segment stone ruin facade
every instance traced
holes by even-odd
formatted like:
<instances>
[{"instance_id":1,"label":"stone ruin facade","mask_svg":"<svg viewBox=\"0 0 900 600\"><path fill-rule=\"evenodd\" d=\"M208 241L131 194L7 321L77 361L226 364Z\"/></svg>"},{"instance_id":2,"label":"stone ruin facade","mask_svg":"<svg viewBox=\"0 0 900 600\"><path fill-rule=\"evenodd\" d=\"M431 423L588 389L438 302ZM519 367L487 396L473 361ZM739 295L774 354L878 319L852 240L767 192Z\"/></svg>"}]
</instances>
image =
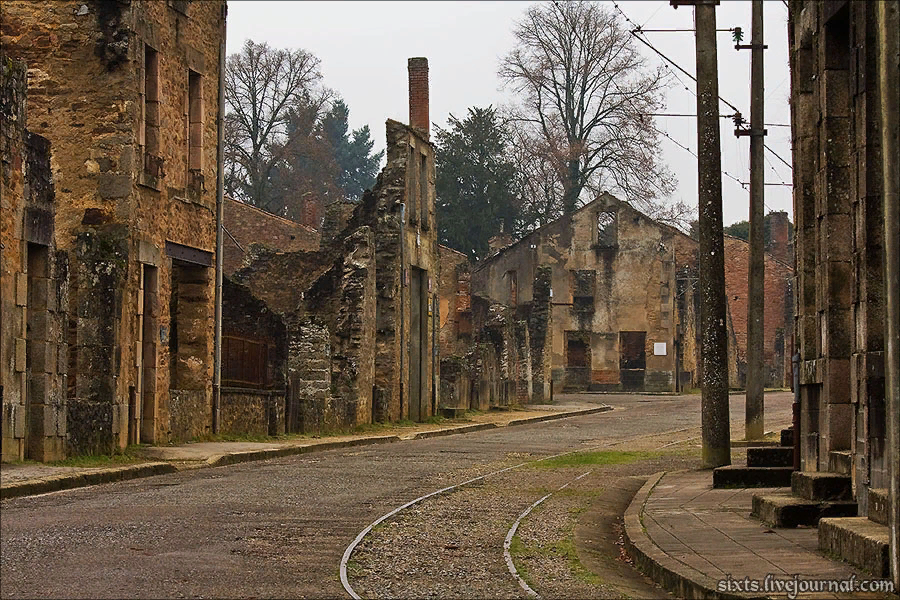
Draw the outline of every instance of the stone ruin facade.
<instances>
[{"instance_id":1,"label":"stone ruin facade","mask_svg":"<svg viewBox=\"0 0 900 600\"><path fill-rule=\"evenodd\" d=\"M0 368L3 388L2 458L52 460L71 454L109 453L130 443L183 441L210 431L213 424L213 363L216 227L216 165L219 63L225 24L225 2L90 0L43 3L8 0L0 13L0 42L10 58L25 61L27 89L21 85L18 63L4 63L4 188L2 278L3 316ZM27 114L17 105L27 94Z\"/></svg>"},{"instance_id":2,"label":"stone ruin facade","mask_svg":"<svg viewBox=\"0 0 900 600\"><path fill-rule=\"evenodd\" d=\"M372 190L367 191L359 203L336 202L327 209L320 247L313 251L282 251L277 241L249 246L241 264L229 278L226 289L237 290L259 304L257 310L272 313L279 325L255 329L257 338L276 349L265 370L279 374L259 387L284 388L286 431L307 432L347 429L373 421L424 420L436 413L439 401L438 300L439 257L434 206L434 153L427 118L427 60L417 57L409 61L411 126L391 120L386 122L387 162ZM226 298L222 323L227 336L248 321L248 312ZM285 334L283 343L268 333L282 328Z\"/></svg>"}]
</instances>

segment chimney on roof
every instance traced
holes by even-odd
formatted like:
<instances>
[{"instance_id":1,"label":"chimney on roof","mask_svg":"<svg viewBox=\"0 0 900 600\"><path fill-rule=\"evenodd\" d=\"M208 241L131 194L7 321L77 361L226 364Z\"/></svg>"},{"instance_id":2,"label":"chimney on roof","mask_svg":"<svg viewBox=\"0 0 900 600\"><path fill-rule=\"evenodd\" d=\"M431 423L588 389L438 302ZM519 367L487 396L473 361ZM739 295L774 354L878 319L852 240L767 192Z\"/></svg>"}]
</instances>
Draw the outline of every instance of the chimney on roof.
<instances>
[{"instance_id":1,"label":"chimney on roof","mask_svg":"<svg viewBox=\"0 0 900 600\"><path fill-rule=\"evenodd\" d=\"M793 263L793 258L791 246L791 241L789 237L789 217L787 212L783 211L769 213L770 239L769 252L778 259L789 264Z\"/></svg>"},{"instance_id":2,"label":"chimney on roof","mask_svg":"<svg viewBox=\"0 0 900 600\"><path fill-rule=\"evenodd\" d=\"M429 99L428 60L424 57L408 58L409 98L409 125L423 132L426 139L430 138Z\"/></svg>"}]
</instances>

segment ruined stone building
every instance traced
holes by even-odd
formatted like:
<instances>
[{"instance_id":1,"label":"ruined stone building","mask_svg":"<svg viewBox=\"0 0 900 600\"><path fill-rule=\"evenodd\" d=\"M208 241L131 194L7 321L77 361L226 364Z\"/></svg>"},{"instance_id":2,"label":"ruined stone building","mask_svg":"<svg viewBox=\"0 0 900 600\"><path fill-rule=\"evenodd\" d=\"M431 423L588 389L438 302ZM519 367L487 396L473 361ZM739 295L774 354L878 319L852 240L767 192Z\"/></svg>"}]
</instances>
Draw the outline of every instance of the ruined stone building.
<instances>
[{"instance_id":1,"label":"ruined stone building","mask_svg":"<svg viewBox=\"0 0 900 600\"><path fill-rule=\"evenodd\" d=\"M802 470L852 474L852 491L861 516L870 516L865 536L855 535L860 523L837 519L860 545L867 539L888 539L885 503L894 510L891 554L897 556L896 508L898 503L896 487L888 493L892 481L895 487L899 468L897 438L889 439L889 418L896 428L898 409L886 404L886 314L887 278L886 235L898 236L898 223L885 215L885 188L889 185L898 190L898 169L884 170L885 158L896 160L896 115L900 105L897 82L898 2L791 1L789 7L794 204L796 224L795 333L799 364ZM892 74L894 85L879 86L880 76ZM892 135L895 146L891 153L883 146ZM892 48L888 61L879 58L880 51ZM888 117L893 118L894 127L885 125Z\"/></svg>"},{"instance_id":2,"label":"ruined stone building","mask_svg":"<svg viewBox=\"0 0 900 600\"><path fill-rule=\"evenodd\" d=\"M287 431L315 431L345 429L374 421L423 420L435 413L439 397L438 302L439 259L434 212L434 153L429 138L427 61L422 58L409 59L410 126L389 119L386 124L387 162L372 190L367 191L359 203L339 202L329 205L319 248L290 248L286 242L261 235L262 243L243 246L241 263L226 281L223 314L224 339L244 338L240 351L256 357L256 373L234 378L245 389L284 389L284 425ZM282 224L283 233L300 238L301 231L292 225ZM223 363L223 382L228 382L229 365ZM277 411L269 410L270 423L278 421ZM263 219L270 224L279 218L269 215ZM238 395L240 386L226 392ZM241 245L239 233L232 241Z\"/></svg>"},{"instance_id":3,"label":"ruined stone building","mask_svg":"<svg viewBox=\"0 0 900 600\"><path fill-rule=\"evenodd\" d=\"M685 235L655 221L607 193L598 199L553 223L540 228L487 257L472 273L473 312L477 306L476 297L514 311L513 342L508 345L508 367L519 397L549 398L551 387L555 391L594 390L674 391L693 384L697 377L693 285L688 277L678 277L678 249L688 257L696 244ZM515 357L530 353L530 361L515 361ZM489 309L499 316L499 306Z\"/></svg>"},{"instance_id":4,"label":"ruined stone building","mask_svg":"<svg viewBox=\"0 0 900 600\"><path fill-rule=\"evenodd\" d=\"M13 127L4 114L5 165L2 272L3 306L0 369L3 388L3 457L49 460L73 453L110 452L130 442L159 443L184 440L210 431L213 421L213 368L216 226L217 126L221 53L225 24L225 2L94 0L43 2L8 0L0 13L0 39L5 53L27 66L27 100L27 118L11 104L3 109L19 115ZM22 135L22 125L27 125L25 150L14 141Z\"/></svg>"}]
</instances>

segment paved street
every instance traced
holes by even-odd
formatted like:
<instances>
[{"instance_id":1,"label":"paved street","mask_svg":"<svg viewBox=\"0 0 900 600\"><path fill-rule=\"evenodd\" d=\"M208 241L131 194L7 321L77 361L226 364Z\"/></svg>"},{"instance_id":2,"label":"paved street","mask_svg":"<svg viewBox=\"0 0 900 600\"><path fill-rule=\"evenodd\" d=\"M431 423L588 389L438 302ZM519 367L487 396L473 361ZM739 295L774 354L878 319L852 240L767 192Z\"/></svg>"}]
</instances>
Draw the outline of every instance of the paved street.
<instances>
[{"instance_id":1,"label":"paved street","mask_svg":"<svg viewBox=\"0 0 900 600\"><path fill-rule=\"evenodd\" d=\"M615 411L525 426L360 448L353 448L218 468L187 471L174 474L2 502L2 597L346 597L337 574L342 553L355 536L375 519L410 500L455 483L528 460L569 451L604 447L619 450L693 446L699 433L699 396L569 395L559 401L605 403L617 407ZM502 537L519 513L548 492L571 480L570 469L540 470L530 465L485 482L495 512L467 511L470 524L490 521L501 537L482 540L487 552L458 552L455 590L440 587L442 595L471 596L467 572L483 572L496 581L484 588L512 597L523 595L503 563ZM476 489L422 503L419 521L401 513L397 525L430 526L451 506L468 498L483 508ZM789 422L791 394L767 394L768 429L778 429ZM406 564L422 564L421 580L442 579L425 570L435 551L412 545L402 547ZM634 464L637 471L696 466L696 460L684 452L662 465L655 457ZM739 432L743 422L743 396L731 395L733 432ZM367 563L356 566L376 572L382 569L378 553L368 553ZM606 480L589 475L576 484L583 491ZM523 538L541 534L527 529L536 522L523 521ZM632 473L621 465L613 475L624 478ZM375 587L365 589L365 595L387 595ZM464 526L440 520L445 530ZM553 589L552 595L565 595L565 590Z\"/></svg>"}]
</instances>

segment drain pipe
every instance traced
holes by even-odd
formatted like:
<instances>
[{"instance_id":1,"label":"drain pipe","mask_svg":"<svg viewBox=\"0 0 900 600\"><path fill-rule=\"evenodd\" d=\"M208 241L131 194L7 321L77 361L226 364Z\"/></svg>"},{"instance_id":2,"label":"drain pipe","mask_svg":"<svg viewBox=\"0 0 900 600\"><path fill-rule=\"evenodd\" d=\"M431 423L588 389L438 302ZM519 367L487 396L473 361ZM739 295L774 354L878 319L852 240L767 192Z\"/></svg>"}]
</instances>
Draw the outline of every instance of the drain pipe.
<instances>
[{"instance_id":1,"label":"drain pipe","mask_svg":"<svg viewBox=\"0 0 900 600\"><path fill-rule=\"evenodd\" d=\"M224 132L225 86L226 37L227 4L223 2L222 9L221 39L219 53L219 78L217 128L216 239L215 283L214 352L213 394L212 409L212 433L219 433L220 425L221 366L222 350L222 300L223 266L224 174Z\"/></svg>"},{"instance_id":2,"label":"drain pipe","mask_svg":"<svg viewBox=\"0 0 900 600\"><path fill-rule=\"evenodd\" d=\"M896 589L900 589L900 559L898 553L900 518L900 426L900 266L900 243L898 239L898 224L900 220L900 166L897 155L900 150L898 112L900 81L900 15L900 2L894 0L877 3L880 103L882 122L883 211L885 304L885 321L886 429L887 457L889 472L888 518L889 530L889 556L890 572Z\"/></svg>"}]
</instances>

